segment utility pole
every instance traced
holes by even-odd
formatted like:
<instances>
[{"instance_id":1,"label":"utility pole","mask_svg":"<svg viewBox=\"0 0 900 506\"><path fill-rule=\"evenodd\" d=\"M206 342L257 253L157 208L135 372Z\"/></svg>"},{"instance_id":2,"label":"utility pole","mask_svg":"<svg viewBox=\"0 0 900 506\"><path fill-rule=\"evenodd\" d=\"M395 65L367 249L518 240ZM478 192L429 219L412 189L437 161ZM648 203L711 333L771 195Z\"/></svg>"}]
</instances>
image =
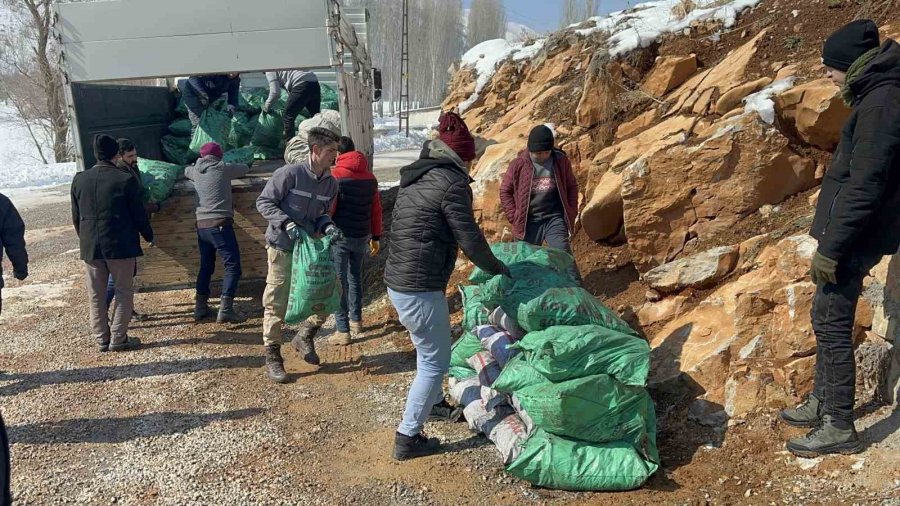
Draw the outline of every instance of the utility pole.
<instances>
[{"instance_id":1,"label":"utility pole","mask_svg":"<svg viewBox=\"0 0 900 506\"><path fill-rule=\"evenodd\" d=\"M409 0L403 0L401 55L400 97L399 126L400 133L404 131L404 123L406 136L409 137L409 116L410 112L409 89L409 31L408 27L409 15Z\"/></svg>"}]
</instances>

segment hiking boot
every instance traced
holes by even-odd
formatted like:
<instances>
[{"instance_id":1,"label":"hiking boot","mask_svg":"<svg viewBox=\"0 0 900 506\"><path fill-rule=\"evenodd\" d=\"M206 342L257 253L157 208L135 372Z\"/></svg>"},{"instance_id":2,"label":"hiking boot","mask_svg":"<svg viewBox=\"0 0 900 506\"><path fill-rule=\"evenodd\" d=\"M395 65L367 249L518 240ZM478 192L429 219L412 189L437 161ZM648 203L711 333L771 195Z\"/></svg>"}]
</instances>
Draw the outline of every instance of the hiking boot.
<instances>
[{"instance_id":1,"label":"hiking boot","mask_svg":"<svg viewBox=\"0 0 900 506\"><path fill-rule=\"evenodd\" d=\"M292 344L304 361L312 365L320 365L320 359L316 352L315 348L314 339L316 334L322 325L316 325L306 321L292 340Z\"/></svg>"},{"instance_id":2,"label":"hiking boot","mask_svg":"<svg viewBox=\"0 0 900 506\"><path fill-rule=\"evenodd\" d=\"M815 427L819 424L821 417L821 402L813 395L809 395L805 402L795 408L791 408L785 409L780 412L781 419L786 423L794 427L809 428Z\"/></svg>"},{"instance_id":3,"label":"hiking boot","mask_svg":"<svg viewBox=\"0 0 900 506\"><path fill-rule=\"evenodd\" d=\"M109 351L116 352L128 351L136 349L140 346L140 340L136 337L127 336L124 342L116 344L111 342L108 346Z\"/></svg>"},{"instance_id":4,"label":"hiking boot","mask_svg":"<svg viewBox=\"0 0 900 506\"><path fill-rule=\"evenodd\" d=\"M860 452L864 449L852 424L846 429L838 427L834 419L829 415L824 415L820 425L803 437L791 439L786 445L787 450L800 457L813 458L827 454L855 454Z\"/></svg>"},{"instance_id":5,"label":"hiking boot","mask_svg":"<svg viewBox=\"0 0 900 506\"><path fill-rule=\"evenodd\" d=\"M98 348L100 352L108 352L109 350L109 342L104 343L100 342L98 342Z\"/></svg>"},{"instance_id":6,"label":"hiking boot","mask_svg":"<svg viewBox=\"0 0 900 506\"><path fill-rule=\"evenodd\" d=\"M274 382L282 384L287 382L287 374L283 365L283 359L280 352L280 345L271 345L266 347L265 366L267 377Z\"/></svg>"},{"instance_id":7,"label":"hiking boot","mask_svg":"<svg viewBox=\"0 0 900 506\"><path fill-rule=\"evenodd\" d=\"M393 454L394 459L399 461L435 454L440 450L440 442L435 438L429 438L421 433L411 437L397 432L395 435L395 442Z\"/></svg>"},{"instance_id":8,"label":"hiking boot","mask_svg":"<svg viewBox=\"0 0 900 506\"><path fill-rule=\"evenodd\" d=\"M351 321L350 324L350 330L351 334L355 336L360 334L363 333L363 329L362 322L358 321Z\"/></svg>"},{"instance_id":9,"label":"hiking boot","mask_svg":"<svg viewBox=\"0 0 900 506\"><path fill-rule=\"evenodd\" d=\"M236 311L234 309L233 305L234 301L233 297L221 296L220 299L220 306L217 318L217 323L242 323L246 321L246 318Z\"/></svg>"},{"instance_id":10,"label":"hiking boot","mask_svg":"<svg viewBox=\"0 0 900 506\"><path fill-rule=\"evenodd\" d=\"M132 320L138 322L142 322L147 320L149 315L143 314L133 310L132 315Z\"/></svg>"},{"instance_id":11,"label":"hiking boot","mask_svg":"<svg viewBox=\"0 0 900 506\"><path fill-rule=\"evenodd\" d=\"M429 415L429 421L435 421L458 422L462 417L464 408L450 405L446 400L442 400L441 402L433 406Z\"/></svg>"},{"instance_id":12,"label":"hiking boot","mask_svg":"<svg viewBox=\"0 0 900 506\"><path fill-rule=\"evenodd\" d=\"M351 334L347 332L336 331L329 339L329 343L336 346L346 346L351 344Z\"/></svg>"},{"instance_id":13,"label":"hiking boot","mask_svg":"<svg viewBox=\"0 0 900 506\"><path fill-rule=\"evenodd\" d=\"M200 295L198 294L195 301L194 316L195 323L201 321L211 316L212 312L208 304L208 295Z\"/></svg>"}]
</instances>

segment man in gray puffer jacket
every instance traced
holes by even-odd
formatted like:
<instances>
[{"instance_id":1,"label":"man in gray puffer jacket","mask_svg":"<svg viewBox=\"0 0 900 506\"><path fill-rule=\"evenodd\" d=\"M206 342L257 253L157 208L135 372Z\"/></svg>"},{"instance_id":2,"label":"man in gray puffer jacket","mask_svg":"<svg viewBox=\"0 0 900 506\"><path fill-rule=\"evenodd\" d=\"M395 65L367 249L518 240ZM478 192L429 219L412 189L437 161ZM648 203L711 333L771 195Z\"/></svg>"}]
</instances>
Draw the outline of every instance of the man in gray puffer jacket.
<instances>
[{"instance_id":1,"label":"man in gray puffer jacket","mask_svg":"<svg viewBox=\"0 0 900 506\"><path fill-rule=\"evenodd\" d=\"M186 168L184 175L194 183L198 199L198 206L196 211L198 242L200 254L200 267L197 278L194 317L196 321L201 321L212 314L208 305L211 278L214 272L217 252L222 257L225 269L217 323L240 323L246 320L233 309L233 303L241 273L240 252L233 226L233 206L231 180L245 176L251 170L245 164L227 164L222 161L223 153L220 144L212 142L202 146L200 152L201 158L193 165Z\"/></svg>"},{"instance_id":2,"label":"man in gray puffer jacket","mask_svg":"<svg viewBox=\"0 0 900 506\"><path fill-rule=\"evenodd\" d=\"M309 118L320 112L321 100L321 88L315 73L301 70L288 70L290 71L267 72L266 76L269 83L269 95L262 111L267 113L280 96L282 88L289 93L283 116L283 136L285 143L294 136L296 130L295 125L297 117L304 108L308 111Z\"/></svg>"}]
</instances>

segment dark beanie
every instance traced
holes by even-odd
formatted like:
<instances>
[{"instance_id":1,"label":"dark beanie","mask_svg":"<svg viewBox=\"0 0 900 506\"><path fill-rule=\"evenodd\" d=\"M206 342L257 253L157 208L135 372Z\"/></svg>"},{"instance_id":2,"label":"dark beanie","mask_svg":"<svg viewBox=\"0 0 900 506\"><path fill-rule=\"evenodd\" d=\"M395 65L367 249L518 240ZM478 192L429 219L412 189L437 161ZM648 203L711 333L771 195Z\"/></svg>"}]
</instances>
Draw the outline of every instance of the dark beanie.
<instances>
[{"instance_id":1,"label":"dark beanie","mask_svg":"<svg viewBox=\"0 0 900 506\"><path fill-rule=\"evenodd\" d=\"M440 140L449 146L465 163L476 159L476 148L474 140L464 120L457 114L453 112L446 112L441 115L438 131Z\"/></svg>"},{"instance_id":2,"label":"dark beanie","mask_svg":"<svg viewBox=\"0 0 900 506\"><path fill-rule=\"evenodd\" d=\"M119 145L116 139L108 135L103 134L99 134L94 137L93 144L94 156L99 161L110 161L115 158L119 151Z\"/></svg>"},{"instance_id":3,"label":"dark beanie","mask_svg":"<svg viewBox=\"0 0 900 506\"><path fill-rule=\"evenodd\" d=\"M551 151L554 147L554 140L553 131L545 125L538 125L531 130L528 139L528 145L527 145L529 152L534 152Z\"/></svg>"},{"instance_id":4,"label":"dark beanie","mask_svg":"<svg viewBox=\"0 0 900 506\"><path fill-rule=\"evenodd\" d=\"M826 39L823 50L823 62L826 66L846 73L856 60L865 53L880 46L878 29L872 20L856 20L839 29Z\"/></svg>"}]
</instances>

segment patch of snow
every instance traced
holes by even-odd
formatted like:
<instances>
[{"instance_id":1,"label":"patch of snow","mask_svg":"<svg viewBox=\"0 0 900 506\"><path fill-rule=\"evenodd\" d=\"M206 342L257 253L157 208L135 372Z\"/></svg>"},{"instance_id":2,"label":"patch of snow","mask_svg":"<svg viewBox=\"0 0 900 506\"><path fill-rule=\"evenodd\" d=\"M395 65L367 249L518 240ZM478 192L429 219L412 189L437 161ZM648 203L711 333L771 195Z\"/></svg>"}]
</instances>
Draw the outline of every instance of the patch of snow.
<instances>
[{"instance_id":1,"label":"patch of snow","mask_svg":"<svg viewBox=\"0 0 900 506\"><path fill-rule=\"evenodd\" d=\"M378 187L379 191L384 191L389 190L394 187L399 186L399 180L397 181L385 182L379 181Z\"/></svg>"},{"instance_id":2,"label":"patch of snow","mask_svg":"<svg viewBox=\"0 0 900 506\"><path fill-rule=\"evenodd\" d=\"M375 118L374 123L374 145L375 153L382 153L412 149L419 149L427 139L430 131L435 125L430 125L429 128L410 129L408 138L405 132L399 132L399 118L389 117L391 118Z\"/></svg>"},{"instance_id":3,"label":"patch of snow","mask_svg":"<svg viewBox=\"0 0 900 506\"><path fill-rule=\"evenodd\" d=\"M39 156L38 151L26 127L18 120L18 116L13 106L0 103L0 190L6 190L14 188L34 188L50 186L70 182L76 171L74 163L57 163L43 164ZM47 142L42 142L43 152L52 158L52 150Z\"/></svg>"},{"instance_id":4,"label":"patch of snow","mask_svg":"<svg viewBox=\"0 0 900 506\"><path fill-rule=\"evenodd\" d=\"M464 112L478 100L481 92L490 81L500 63L510 58L516 61L532 58L542 49L545 39L538 40L527 46L523 44L511 44L503 39L495 39L483 42L473 47L462 56L461 67L474 68L477 77L475 92L465 101L459 105L460 112Z\"/></svg>"},{"instance_id":5,"label":"patch of snow","mask_svg":"<svg viewBox=\"0 0 900 506\"><path fill-rule=\"evenodd\" d=\"M774 82L762 90L748 96L743 99L745 106L745 113L754 112L758 113L763 122L769 125L774 124L775 115L774 102L771 97L781 93L793 87L795 79L794 77L789 77Z\"/></svg>"}]
</instances>

